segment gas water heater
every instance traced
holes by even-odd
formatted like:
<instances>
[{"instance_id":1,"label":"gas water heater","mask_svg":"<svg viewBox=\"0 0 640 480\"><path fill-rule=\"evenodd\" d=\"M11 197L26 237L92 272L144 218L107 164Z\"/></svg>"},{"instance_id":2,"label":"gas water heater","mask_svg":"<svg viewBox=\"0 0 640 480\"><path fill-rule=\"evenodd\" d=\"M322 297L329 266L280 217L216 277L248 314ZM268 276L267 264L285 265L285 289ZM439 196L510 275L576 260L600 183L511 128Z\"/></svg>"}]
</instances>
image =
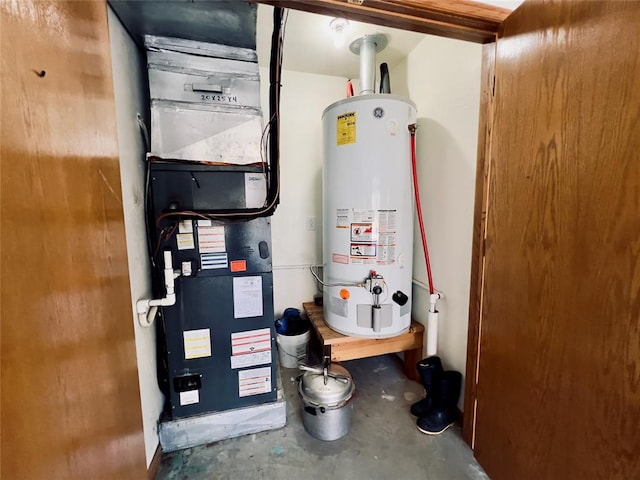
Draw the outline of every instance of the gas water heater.
<instances>
[{"instance_id":1,"label":"gas water heater","mask_svg":"<svg viewBox=\"0 0 640 480\"><path fill-rule=\"evenodd\" d=\"M325 321L334 330L349 336L380 338L392 337L407 331L410 327L413 248L413 210L410 133L408 126L416 123L416 106L411 100L395 95L374 93L375 69L375 53L386 46L386 36L369 35L352 42L350 50L360 55L360 95L338 101L326 108L322 115L324 142L323 190L323 297Z\"/></svg>"}]
</instances>

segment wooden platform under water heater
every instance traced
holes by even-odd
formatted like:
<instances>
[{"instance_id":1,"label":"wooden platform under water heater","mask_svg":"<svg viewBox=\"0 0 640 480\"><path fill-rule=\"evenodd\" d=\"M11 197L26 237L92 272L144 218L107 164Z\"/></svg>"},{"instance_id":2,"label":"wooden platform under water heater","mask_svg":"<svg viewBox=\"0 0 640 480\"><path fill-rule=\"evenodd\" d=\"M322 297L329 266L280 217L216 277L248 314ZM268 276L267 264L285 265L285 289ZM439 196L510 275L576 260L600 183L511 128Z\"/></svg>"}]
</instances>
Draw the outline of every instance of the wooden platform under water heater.
<instances>
[{"instance_id":1,"label":"wooden platform under water heater","mask_svg":"<svg viewBox=\"0 0 640 480\"><path fill-rule=\"evenodd\" d=\"M346 336L335 331L328 327L324 319L323 307L312 302L303 303L304 311L313 325L313 329L323 348L329 345L331 353L331 360L337 362L375 356L390 353L404 352L404 372L408 378L418 381L416 364L422 357L423 346L424 326L414 321L407 332L391 338L378 339L368 338L361 338Z\"/></svg>"}]
</instances>

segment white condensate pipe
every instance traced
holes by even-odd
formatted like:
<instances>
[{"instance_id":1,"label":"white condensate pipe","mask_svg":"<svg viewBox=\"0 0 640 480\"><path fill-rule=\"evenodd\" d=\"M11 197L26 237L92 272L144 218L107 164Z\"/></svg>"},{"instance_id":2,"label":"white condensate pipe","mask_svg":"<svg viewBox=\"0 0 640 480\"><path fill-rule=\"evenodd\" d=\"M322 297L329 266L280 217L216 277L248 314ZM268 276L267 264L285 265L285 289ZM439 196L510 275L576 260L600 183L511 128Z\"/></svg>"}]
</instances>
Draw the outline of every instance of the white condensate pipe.
<instances>
[{"instance_id":1,"label":"white condensate pipe","mask_svg":"<svg viewBox=\"0 0 640 480\"><path fill-rule=\"evenodd\" d=\"M152 325L156 315L158 307L163 306L171 306L175 304L176 298L174 284L174 280L179 274L174 273L172 262L172 255L169 249L164 252L164 273L166 292L166 297L159 299L141 299L136 302L136 309L140 326L147 327Z\"/></svg>"},{"instance_id":2,"label":"white condensate pipe","mask_svg":"<svg viewBox=\"0 0 640 480\"><path fill-rule=\"evenodd\" d=\"M430 307L428 312L427 333L427 350L426 352L427 356L432 356L437 354L438 326L438 312L436 308L436 301L441 298L441 294L437 292L430 295Z\"/></svg>"},{"instance_id":3,"label":"white condensate pipe","mask_svg":"<svg viewBox=\"0 0 640 480\"><path fill-rule=\"evenodd\" d=\"M437 355L438 325L438 312L436 308L437 300L444 296L435 290L433 282L428 249L420 198L417 170L416 151L416 141L415 136L417 125L408 125L411 137L411 158L413 182L417 214L423 248L428 280L430 296L430 307L428 312L427 331L427 356Z\"/></svg>"}]
</instances>

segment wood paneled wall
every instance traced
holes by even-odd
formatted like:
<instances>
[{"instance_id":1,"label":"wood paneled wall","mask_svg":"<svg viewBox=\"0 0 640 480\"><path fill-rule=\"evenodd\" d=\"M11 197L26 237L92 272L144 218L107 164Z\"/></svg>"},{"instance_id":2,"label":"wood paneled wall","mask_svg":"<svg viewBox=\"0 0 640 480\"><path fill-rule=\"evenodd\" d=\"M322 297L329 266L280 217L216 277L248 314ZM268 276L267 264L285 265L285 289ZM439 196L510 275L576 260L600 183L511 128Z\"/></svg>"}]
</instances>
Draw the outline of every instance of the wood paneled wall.
<instances>
[{"instance_id":1,"label":"wood paneled wall","mask_svg":"<svg viewBox=\"0 0 640 480\"><path fill-rule=\"evenodd\" d=\"M125 243L106 5L103 1L67 1L17 0L0 2L2 60L1 81L1 246L2 250L1 335L1 477L8 479L138 479L146 477L143 438Z\"/></svg>"}]
</instances>

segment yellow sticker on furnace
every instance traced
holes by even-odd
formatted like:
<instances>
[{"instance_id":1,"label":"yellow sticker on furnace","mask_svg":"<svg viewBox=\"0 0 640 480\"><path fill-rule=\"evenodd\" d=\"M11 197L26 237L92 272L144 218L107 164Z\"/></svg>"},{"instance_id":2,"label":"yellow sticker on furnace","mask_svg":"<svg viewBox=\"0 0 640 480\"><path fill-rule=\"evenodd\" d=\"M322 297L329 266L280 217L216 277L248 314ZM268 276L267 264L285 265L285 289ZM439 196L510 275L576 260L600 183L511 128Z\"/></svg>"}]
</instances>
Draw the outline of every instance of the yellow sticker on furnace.
<instances>
[{"instance_id":1,"label":"yellow sticker on furnace","mask_svg":"<svg viewBox=\"0 0 640 480\"><path fill-rule=\"evenodd\" d=\"M350 112L337 116L337 146L356 143L356 112Z\"/></svg>"}]
</instances>

